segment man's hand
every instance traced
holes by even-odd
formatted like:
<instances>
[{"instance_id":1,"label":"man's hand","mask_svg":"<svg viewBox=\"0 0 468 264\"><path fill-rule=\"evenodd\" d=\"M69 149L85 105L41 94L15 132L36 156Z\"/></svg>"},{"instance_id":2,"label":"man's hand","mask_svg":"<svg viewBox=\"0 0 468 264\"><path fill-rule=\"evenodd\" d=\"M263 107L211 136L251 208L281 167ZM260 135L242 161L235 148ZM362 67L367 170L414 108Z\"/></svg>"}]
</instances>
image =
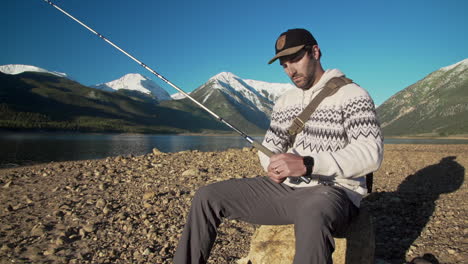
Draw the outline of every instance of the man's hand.
<instances>
[{"instance_id":1,"label":"man's hand","mask_svg":"<svg viewBox=\"0 0 468 264\"><path fill-rule=\"evenodd\" d=\"M304 166L303 159L301 156L289 153L279 154L273 155L270 159L270 163L268 167L268 175L274 182L278 183L282 183L287 177L292 176L298 177L299 176L303 176L306 172L306 167Z\"/></svg>"}]
</instances>

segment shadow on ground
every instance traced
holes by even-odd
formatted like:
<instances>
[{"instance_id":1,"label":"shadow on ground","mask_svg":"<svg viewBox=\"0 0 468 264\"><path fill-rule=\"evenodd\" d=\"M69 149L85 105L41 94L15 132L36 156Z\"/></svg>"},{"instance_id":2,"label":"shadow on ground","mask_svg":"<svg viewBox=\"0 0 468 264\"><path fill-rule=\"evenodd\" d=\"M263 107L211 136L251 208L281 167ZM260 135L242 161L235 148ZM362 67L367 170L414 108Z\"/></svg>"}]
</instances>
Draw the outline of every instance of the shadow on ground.
<instances>
[{"instance_id":1,"label":"shadow on ground","mask_svg":"<svg viewBox=\"0 0 468 264\"><path fill-rule=\"evenodd\" d=\"M411 175L408 175L395 192L378 192L370 194L363 202L363 205L368 207L375 221L376 233L376 258L388 260L392 263L406 263L405 255L413 243L419 236L429 221L435 210L436 202L441 194L454 192L462 186L464 180L465 168L456 162L456 156L449 156L442 159L439 163L428 166ZM427 254L423 257L429 262L419 262L415 261L414 263L427 263L438 264L439 262L435 256L431 254Z\"/></svg>"}]
</instances>

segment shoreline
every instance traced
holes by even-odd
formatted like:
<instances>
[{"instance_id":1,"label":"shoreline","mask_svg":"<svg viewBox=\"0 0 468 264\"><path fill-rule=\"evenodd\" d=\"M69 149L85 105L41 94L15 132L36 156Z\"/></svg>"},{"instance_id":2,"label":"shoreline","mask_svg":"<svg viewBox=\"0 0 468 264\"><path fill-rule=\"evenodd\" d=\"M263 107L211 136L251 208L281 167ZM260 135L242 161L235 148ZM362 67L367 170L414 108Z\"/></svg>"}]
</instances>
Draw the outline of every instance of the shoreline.
<instances>
[{"instance_id":1,"label":"shoreline","mask_svg":"<svg viewBox=\"0 0 468 264\"><path fill-rule=\"evenodd\" d=\"M74 162L95 161L118 158L121 157L121 158L138 157L147 155L152 153L146 153L148 154L136 155L131 154L125 155L119 155L103 157L91 159L73 159L60 161L52 160L41 161L37 160L12 160L0 161L0 170L5 169L25 167L36 166L41 164L45 166L52 164L65 163ZM414 148L433 148L450 148L451 145L454 149L457 146L468 146L468 143L452 144L425 144L403 143L384 143L384 151L388 148L393 148L396 146L408 147L409 146L414 146ZM193 150L183 150L175 152L160 152L167 155L171 155L179 153L189 152L200 153L221 153L228 152L231 150L243 150L247 149L254 152L258 151L251 146L247 147L237 148L231 148L224 150L209 151ZM400 139L407 139L405 138L397 138ZM157 148L152 148L157 150Z\"/></svg>"},{"instance_id":2,"label":"shoreline","mask_svg":"<svg viewBox=\"0 0 468 264\"><path fill-rule=\"evenodd\" d=\"M3 134L19 133L36 134L79 134L100 135L104 134L117 135L169 135L192 136L242 136L237 133L233 131L229 132L222 132L218 133L214 132L203 132L199 133L193 132L169 133L145 133L123 132L106 132L104 131L100 132L72 131L46 131L24 130L14 130L0 129L0 135ZM392 136L384 136L384 138L393 139L429 139L441 140L445 139L462 140L468 140L468 134L462 134L446 136L437 136L427 135L421 134L423 135L414 135ZM266 134L262 133L245 133L249 136L256 137L262 137Z\"/></svg>"},{"instance_id":3,"label":"shoreline","mask_svg":"<svg viewBox=\"0 0 468 264\"><path fill-rule=\"evenodd\" d=\"M445 139L464 140L468 140L468 135L455 135L453 136L440 137L436 136L387 136L384 138L395 139L434 139L438 140L441 139Z\"/></svg>"}]
</instances>

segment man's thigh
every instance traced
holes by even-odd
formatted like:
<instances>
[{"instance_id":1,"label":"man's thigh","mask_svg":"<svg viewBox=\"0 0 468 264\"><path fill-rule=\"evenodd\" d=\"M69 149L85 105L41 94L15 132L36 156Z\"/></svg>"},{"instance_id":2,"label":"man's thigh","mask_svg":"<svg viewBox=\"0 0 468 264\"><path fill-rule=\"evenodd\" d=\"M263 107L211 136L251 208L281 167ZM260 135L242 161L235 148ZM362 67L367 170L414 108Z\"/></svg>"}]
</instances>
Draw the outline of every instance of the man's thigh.
<instances>
[{"instance_id":1,"label":"man's thigh","mask_svg":"<svg viewBox=\"0 0 468 264\"><path fill-rule=\"evenodd\" d=\"M233 179L215 183L202 187L199 191L200 195L220 209L221 216L231 219L237 219L255 224L266 225L277 225L294 224L298 222L298 218L314 217L314 214L325 215L339 226L344 222L346 223L352 215L349 209L353 207L352 203L349 199L344 191L339 188L319 185L311 187L297 188L292 188L284 184L279 184L272 181L267 177Z\"/></svg>"},{"instance_id":2,"label":"man's thigh","mask_svg":"<svg viewBox=\"0 0 468 264\"><path fill-rule=\"evenodd\" d=\"M301 188L296 189L292 194L288 195L287 206L289 210L288 215L294 218L294 224L307 225L311 222L317 222L318 224L331 225L333 234L334 233L343 231L341 229L346 227L354 216L358 213L358 209L352 202L347 195L345 191L338 187L318 185L317 186Z\"/></svg>"},{"instance_id":3,"label":"man's thigh","mask_svg":"<svg viewBox=\"0 0 468 264\"><path fill-rule=\"evenodd\" d=\"M231 219L239 219L250 223L268 225L292 224L284 206L285 198L294 190L287 185L274 183L267 177L250 178L233 179L215 183L200 188L197 193L198 199L207 200L216 208L220 210L221 216Z\"/></svg>"}]
</instances>

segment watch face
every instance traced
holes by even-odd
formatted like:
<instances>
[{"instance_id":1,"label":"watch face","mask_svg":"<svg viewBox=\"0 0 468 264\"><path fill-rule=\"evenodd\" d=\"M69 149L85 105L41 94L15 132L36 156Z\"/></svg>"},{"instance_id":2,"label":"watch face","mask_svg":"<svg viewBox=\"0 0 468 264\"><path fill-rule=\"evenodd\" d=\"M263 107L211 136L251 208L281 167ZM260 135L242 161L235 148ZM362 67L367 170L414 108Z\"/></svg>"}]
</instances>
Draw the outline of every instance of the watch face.
<instances>
[{"instance_id":1,"label":"watch face","mask_svg":"<svg viewBox=\"0 0 468 264\"><path fill-rule=\"evenodd\" d=\"M307 170L305 175L308 176L312 174L312 170L314 165L314 159L312 157L308 156L307 156L303 158L303 162L306 168L306 170Z\"/></svg>"},{"instance_id":2,"label":"watch face","mask_svg":"<svg viewBox=\"0 0 468 264\"><path fill-rule=\"evenodd\" d=\"M304 165L309 166L313 166L314 164L314 159L311 157L307 156L303 158Z\"/></svg>"}]
</instances>

